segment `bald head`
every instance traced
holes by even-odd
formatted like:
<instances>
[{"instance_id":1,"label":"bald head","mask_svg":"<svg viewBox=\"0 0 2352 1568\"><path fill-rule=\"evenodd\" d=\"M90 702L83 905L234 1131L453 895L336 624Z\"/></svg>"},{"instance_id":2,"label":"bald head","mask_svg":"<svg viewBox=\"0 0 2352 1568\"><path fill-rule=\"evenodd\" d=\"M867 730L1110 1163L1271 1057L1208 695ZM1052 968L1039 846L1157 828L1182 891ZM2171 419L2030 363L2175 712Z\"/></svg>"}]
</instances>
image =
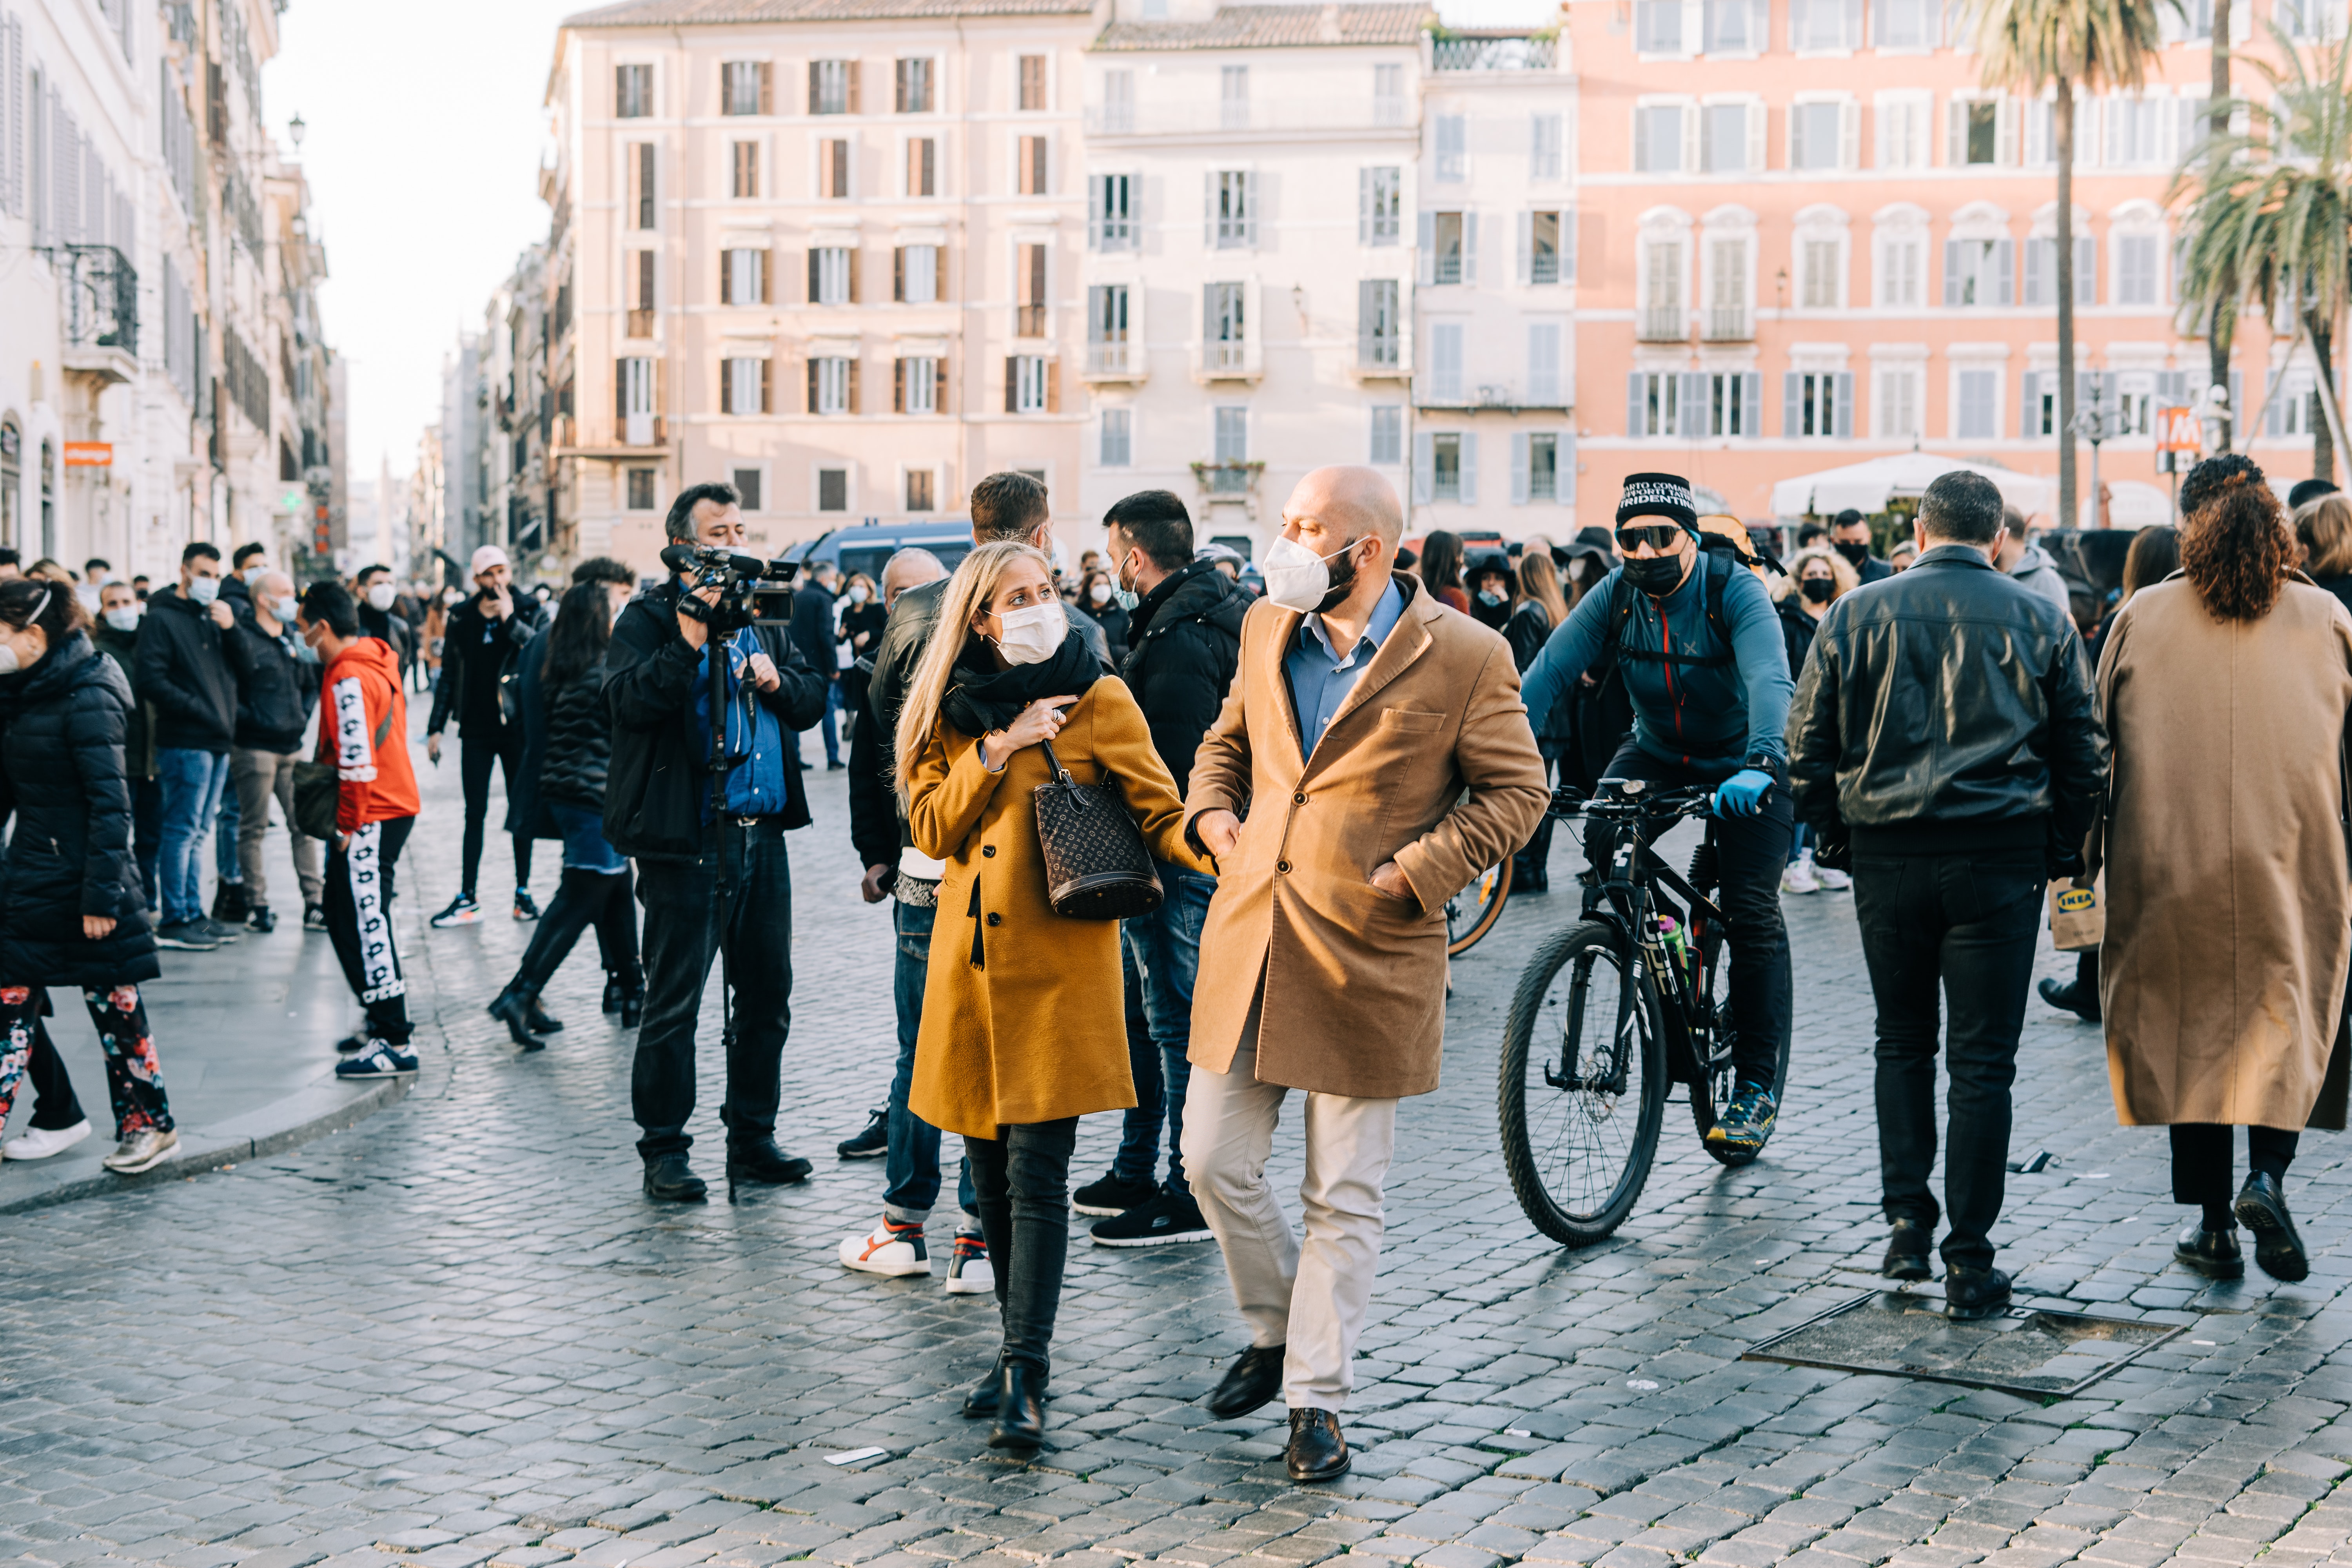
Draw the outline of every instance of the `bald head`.
<instances>
[{"instance_id":1,"label":"bald head","mask_svg":"<svg viewBox=\"0 0 2352 1568\"><path fill-rule=\"evenodd\" d=\"M273 569L264 574L257 585L260 595L268 601L273 603L279 597L294 597L294 584L287 574Z\"/></svg>"},{"instance_id":2,"label":"bald head","mask_svg":"<svg viewBox=\"0 0 2352 1568\"><path fill-rule=\"evenodd\" d=\"M907 548L894 553L884 567L881 581L884 605L888 606L905 591L940 580L949 574L940 561L929 552L918 548Z\"/></svg>"},{"instance_id":3,"label":"bald head","mask_svg":"<svg viewBox=\"0 0 2352 1568\"><path fill-rule=\"evenodd\" d=\"M1370 533L1381 539L1383 556L1391 556L1403 529L1402 510L1394 488L1376 469L1358 466L1331 466L1310 471L1298 482L1284 510L1286 521L1311 517L1324 524L1324 531L1351 542Z\"/></svg>"}]
</instances>

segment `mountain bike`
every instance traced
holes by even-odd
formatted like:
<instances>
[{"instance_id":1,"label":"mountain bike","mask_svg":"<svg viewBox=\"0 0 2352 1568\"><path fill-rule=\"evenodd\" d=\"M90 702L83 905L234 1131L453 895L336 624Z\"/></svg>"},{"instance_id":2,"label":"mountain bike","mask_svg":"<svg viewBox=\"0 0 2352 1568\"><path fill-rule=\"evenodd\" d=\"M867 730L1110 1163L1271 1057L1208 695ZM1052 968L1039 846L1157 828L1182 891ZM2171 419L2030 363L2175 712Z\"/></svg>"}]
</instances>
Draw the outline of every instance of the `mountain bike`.
<instances>
[{"instance_id":1,"label":"mountain bike","mask_svg":"<svg viewBox=\"0 0 2352 1568\"><path fill-rule=\"evenodd\" d=\"M1549 809L1556 817L1586 816L1589 859L1582 919L1542 942L1531 957L1514 996L1501 1058L1498 1110L1507 1168L1520 1206L1541 1233L1570 1247L1591 1245L1613 1234L1637 1202L1652 1169L1670 1084L1685 1084L1701 1142L1734 1094L1733 1026L1723 952L1725 916L1711 900L1717 859L1708 789L1648 792L1639 781L1605 779L1590 797L1569 786L1556 792ZM1711 819L1686 879L1649 848L1650 842L1685 816ZM1747 1165L1754 1153L1709 1149L1727 1166ZM1782 1044L1775 1079L1785 1096L1789 1047Z\"/></svg>"}]
</instances>

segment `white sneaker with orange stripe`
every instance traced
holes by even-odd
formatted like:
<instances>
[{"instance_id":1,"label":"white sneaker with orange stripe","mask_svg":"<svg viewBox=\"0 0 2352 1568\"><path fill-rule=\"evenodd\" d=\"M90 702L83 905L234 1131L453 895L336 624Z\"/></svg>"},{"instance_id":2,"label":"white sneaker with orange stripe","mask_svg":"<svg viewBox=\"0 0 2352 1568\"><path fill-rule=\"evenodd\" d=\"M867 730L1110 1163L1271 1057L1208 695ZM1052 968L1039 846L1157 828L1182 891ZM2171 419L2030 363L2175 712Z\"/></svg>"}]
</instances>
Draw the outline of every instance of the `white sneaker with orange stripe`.
<instances>
[{"instance_id":1,"label":"white sneaker with orange stripe","mask_svg":"<svg viewBox=\"0 0 2352 1568\"><path fill-rule=\"evenodd\" d=\"M929 1268L923 1227L920 1224L904 1224L885 1218L872 1234L846 1237L839 1246L839 1258L845 1268L887 1276L929 1275Z\"/></svg>"}]
</instances>

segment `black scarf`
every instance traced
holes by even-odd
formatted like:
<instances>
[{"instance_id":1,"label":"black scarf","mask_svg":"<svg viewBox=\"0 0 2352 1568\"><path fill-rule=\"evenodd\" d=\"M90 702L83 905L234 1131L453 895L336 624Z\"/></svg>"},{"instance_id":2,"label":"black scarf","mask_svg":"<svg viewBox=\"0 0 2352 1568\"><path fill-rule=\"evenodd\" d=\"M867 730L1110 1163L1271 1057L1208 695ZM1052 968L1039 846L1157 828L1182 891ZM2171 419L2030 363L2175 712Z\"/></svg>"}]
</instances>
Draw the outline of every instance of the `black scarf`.
<instances>
[{"instance_id":1,"label":"black scarf","mask_svg":"<svg viewBox=\"0 0 2352 1568\"><path fill-rule=\"evenodd\" d=\"M1045 661L995 671L984 638L970 634L953 668L950 686L940 701L941 715L961 732L975 738L1008 726L1028 704L1043 697L1084 695L1103 675L1101 665L1074 626L1056 653Z\"/></svg>"}]
</instances>

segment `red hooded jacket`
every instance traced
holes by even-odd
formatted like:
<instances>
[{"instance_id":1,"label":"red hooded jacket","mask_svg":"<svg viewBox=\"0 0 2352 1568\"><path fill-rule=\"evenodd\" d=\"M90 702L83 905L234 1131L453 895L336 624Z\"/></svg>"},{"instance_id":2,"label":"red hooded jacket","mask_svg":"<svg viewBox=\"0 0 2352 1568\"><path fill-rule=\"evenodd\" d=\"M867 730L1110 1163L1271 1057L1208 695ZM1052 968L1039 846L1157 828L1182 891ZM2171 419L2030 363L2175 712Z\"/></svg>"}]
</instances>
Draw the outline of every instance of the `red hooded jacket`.
<instances>
[{"instance_id":1,"label":"red hooded jacket","mask_svg":"<svg viewBox=\"0 0 2352 1568\"><path fill-rule=\"evenodd\" d=\"M316 761L337 766L340 782L337 826L347 834L369 824L416 815L420 808L418 790L408 752L407 718L396 653L383 640L362 637L353 640L326 667Z\"/></svg>"}]
</instances>

